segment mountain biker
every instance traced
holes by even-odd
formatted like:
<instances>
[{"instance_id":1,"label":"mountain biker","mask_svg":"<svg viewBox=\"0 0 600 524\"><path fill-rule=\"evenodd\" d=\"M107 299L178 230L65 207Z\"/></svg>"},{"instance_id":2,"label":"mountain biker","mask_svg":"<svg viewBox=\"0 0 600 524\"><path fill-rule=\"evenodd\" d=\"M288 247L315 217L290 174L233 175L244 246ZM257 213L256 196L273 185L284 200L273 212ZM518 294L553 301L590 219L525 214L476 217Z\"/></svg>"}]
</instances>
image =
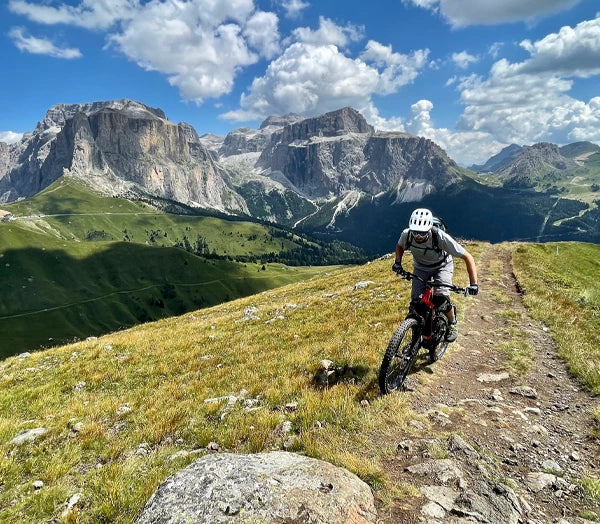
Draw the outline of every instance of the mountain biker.
<instances>
[{"instance_id":1,"label":"mountain biker","mask_svg":"<svg viewBox=\"0 0 600 524\"><path fill-rule=\"evenodd\" d=\"M451 284L454 270L453 256L461 258L465 261L470 283L466 291L471 295L478 295L477 272L473 257L466 249L443 230L434 226L434 217L430 210L423 208L417 208L411 215L408 228L404 229L397 243L395 253L395 262L391 269L402 276L406 274L402 266L402 258L406 250L410 250L413 256L414 274L426 281L432 277L437 284ZM434 302L449 320L449 327L445 340L449 342L454 342L458 336L456 313L456 308L449 298L450 292L448 288L440 287L434 290ZM417 301L425 290L425 284L417 279L412 279L412 301Z\"/></svg>"}]
</instances>

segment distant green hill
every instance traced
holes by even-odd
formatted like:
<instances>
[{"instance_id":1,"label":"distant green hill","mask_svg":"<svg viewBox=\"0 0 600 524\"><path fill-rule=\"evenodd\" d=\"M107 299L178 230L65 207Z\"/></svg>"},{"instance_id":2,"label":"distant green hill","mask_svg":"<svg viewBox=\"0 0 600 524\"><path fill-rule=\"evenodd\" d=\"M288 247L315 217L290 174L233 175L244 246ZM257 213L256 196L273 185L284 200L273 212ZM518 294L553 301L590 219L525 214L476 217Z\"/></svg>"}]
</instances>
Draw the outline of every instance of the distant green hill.
<instances>
[{"instance_id":1,"label":"distant green hill","mask_svg":"<svg viewBox=\"0 0 600 524\"><path fill-rule=\"evenodd\" d=\"M491 186L503 186L507 189L526 191L530 190L580 201L588 205L600 197L600 146L589 142L578 142L560 147L553 144L543 143L512 150L516 154L512 158L504 155L506 162L494 166L493 172L475 177L478 181ZM492 157L487 163L491 163L495 157Z\"/></svg>"},{"instance_id":2,"label":"distant green hill","mask_svg":"<svg viewBox=\"0 0 600 524\"><path fill-rule=\"evenodd\" d=\"M210 216L183 216L167 214L145 204L101 196L73 179L63 178L34 198L2 207L14 215L12 221L0 223L0 281L2 285L2 300L0 304L0 357L38 348L102 334L140 323L183 313L307 278L324 271L324 267L291 267L280 262L308 265L346 263L361 260L362 255L357 249L337 243L331 244L310 239L273 226L241 220L230 221Z\"/></svg>"},{"instance_id":3,"label":"distant green hill","mask_svg":"<svg viewBox=\"0 0 600 524\"><path fill-rule=\"evenodd\" d=\"M502 149L498 154L496 154L488 159L485 164L479 165L474 164L469 167L470 170L482 173L495 172L504 168L522 152L523 147L516 144L512 144Z\"/></svg>"},{"instance_id":4,"label":"distant green hill","mask_svg":"<svg viewBox=\"0 0 600 524\"><path fill-rule=\"evenodd\" d=\"M36 231L43 232L60 239L78 242L110 242L121 241L161 247L180 247L197 254L225 257L242 261L279 261L294 265L351 263L365 260L364 255L355 246L319 242L275 225L263 223L250 219L223 215L215 212L213 216L206 211L186 207L173 203L173 207L191 214L168 214L142 202L134 202L124 199L107 197L91 190L78 180L62 176L60 180L30 199L1 207L14 214L17 223Z\"/></svg>"}]
</instances>

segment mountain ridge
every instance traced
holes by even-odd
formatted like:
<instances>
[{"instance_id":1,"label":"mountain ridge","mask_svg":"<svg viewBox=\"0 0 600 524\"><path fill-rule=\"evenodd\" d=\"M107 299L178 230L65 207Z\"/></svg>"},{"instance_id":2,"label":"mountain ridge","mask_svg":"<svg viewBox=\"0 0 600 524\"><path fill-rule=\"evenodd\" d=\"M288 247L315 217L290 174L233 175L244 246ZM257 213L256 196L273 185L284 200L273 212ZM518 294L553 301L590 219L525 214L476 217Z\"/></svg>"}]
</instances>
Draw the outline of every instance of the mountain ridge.
<instances>
[{"instance_id":1,"label":"mountain ridge","mask_svg":"<svg viewBox=\"0 0 600 524\"><path fill-rule=\"evenodd\" d=\"M188 204L216 208L223 211L248 213L248 209L231 184L227 173L216 164L217 157L226 157L254 152L261 153L257 165L291 176L291 186L302 189L296 173L285 163L299 161L286 156L287 148L293 143L321 138L350 137L357 135L374 135L374 130L356 110L347 107L314 118L302 118L297 115L266 118L258 130L243 128L234 130L221 140L214 135L199 137L193 127L185 123L171 124L162 110L149 107L134 101L124 99L86 104L58 104L50 108L33 132L26 134L17 146L5 146L0 151L0 193L2 201L10 201L35 194L62 175L65 170L93 181L98 188L108 191L116 186L122 190L135 188ZM323 197L355 189L346 172L339 181L338 164L334 161L329 166L327 176L317 176L308 192ZM152 173L116 156L131 157L139 164L145 161L143 154L158 167ZM319 165L323 156L331 154L330 148L316 146L317 151L309 152L319 159L315 165ZM175 169L169 159L188 165L177 176L169 176ZM164 135L163 145L145 143L152 134ZM366 174L371 179L362 186L378 188L372 175ZM208 186L195 193L190 187L203 185ZM103 189L99 180L103 177L110 179ZM195 173L191 156L202 173ZM382 133L379 138L386 141L391 135ZM177 178L182 178L182 183L177 188ZM117 135L126 131L130 136ZM358 144L348 143L351 149ZM350 162L354 153L350 150Z\"/></svg>"},{"instance_id":2,"label":"mountain ridge","mask_svg":"<svg viewBox=\"0 0 600 524\"><path fill-rule=\"evenodd\" d=\"M426 203L439 211L446 209L445 201L456 196L457 206L480 214L477 203L468 200L471 189L501 203L515 191L520 191L521 208L515 211L527 216L533 201L543 202L535 227L548 229L548 238L560 239L582 230L593 240L595 215L594 193L600 182L600 171L596 167L596 149L585 142L559 148L555 144L511 145L484 164L498 168L494 173L478 175L457 165L434 141L400 132L375 131L358 111L348 107L310 118L293 115L267 117L258 129L236 128L224 137L208 134L200 136L190 124L169 122L162 111L129 100L89 103L53 106L34 130L15 145L0 147L0 203L32 195L65 174L74 175L110 195L161 203L166 199L178 206L212 209L233 216L249 216L322 235L347 236L357 229L362 232L355 239L362 246L373 236L357 223L357 211L368 208L373 217L388 214L394 216L405 213L404 205ZM557 194L583 203L587 210L549 222ZM532 236L528 226L512 236L488 237L490 225L486 216L474 237L495 241ZM459 226L455 233L473 235L473 230ZM386 249L382 240L376 252Z\"/></svg>"}]
</instances>

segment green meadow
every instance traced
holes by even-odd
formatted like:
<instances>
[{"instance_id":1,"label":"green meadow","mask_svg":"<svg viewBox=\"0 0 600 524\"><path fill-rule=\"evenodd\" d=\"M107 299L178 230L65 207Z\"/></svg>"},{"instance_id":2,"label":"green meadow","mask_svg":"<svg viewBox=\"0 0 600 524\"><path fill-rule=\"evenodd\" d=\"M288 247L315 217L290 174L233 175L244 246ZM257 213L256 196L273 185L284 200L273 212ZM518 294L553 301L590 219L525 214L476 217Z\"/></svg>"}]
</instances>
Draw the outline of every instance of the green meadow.
<instances>
[{"instance_id":1,"label":"green meadow","mask_svg":"<svg viewBox=\"0 0 600 524\"><path fill-rule=\"evenodd\" d=\"M548 326L560 355L573 375L578 378L584 387L597 396L600 392L600 245L571 242L567 243L513 245L513 263L516 275L524 290L524 301L533 316ZM600 502L600 479L596 477L583 478L583 487L588 494ZM600 438L600 409L593 413L596 423L595 436Z\"/></svg>"},{"instance_id":2,"label":"green meadow","mask_svg":"<svg viewBox=\"0 0 600 524\"><path fill-rule=\"evenodd\" d=\"M0 224L0 281L2 285L2 300L0 304L0 357L96 336L146 322L184 313L301 280L326 271L327 267L310 265L286 265L298 259L321 264L351 261L359 252L345 246L320 243L265 224L207 216L190 216L167 214L143 203L102 196L88 189L80 182L63 176L59 181L31 199L3 206L4 210L13 214L15 219ZM280 257L287 263L275 263Z\"/></svg>"}]
</instances>

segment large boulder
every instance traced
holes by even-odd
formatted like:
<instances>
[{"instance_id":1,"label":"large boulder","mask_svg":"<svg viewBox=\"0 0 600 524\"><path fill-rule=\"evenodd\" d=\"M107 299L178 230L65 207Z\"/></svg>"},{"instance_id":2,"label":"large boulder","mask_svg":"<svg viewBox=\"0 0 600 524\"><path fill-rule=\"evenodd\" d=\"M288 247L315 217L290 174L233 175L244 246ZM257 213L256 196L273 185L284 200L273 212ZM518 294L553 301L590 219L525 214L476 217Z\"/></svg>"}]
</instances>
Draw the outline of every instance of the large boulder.
<instances>
[{"instance_id":1,"label":"large boulder","mask_svg":"<svg viewBox=\"0 0 600 524\"><path fill-rule=\"evenodd\" d=\"M377 522L374 499L369 486L347 470L326 462L287 452L270 452L250 455L218 454L205 456L167 479L152 496L136 521L138 524L224 522L232 523L251 522L276 522L345 523L357 524Z\"/></svg>"}]
</instances>

